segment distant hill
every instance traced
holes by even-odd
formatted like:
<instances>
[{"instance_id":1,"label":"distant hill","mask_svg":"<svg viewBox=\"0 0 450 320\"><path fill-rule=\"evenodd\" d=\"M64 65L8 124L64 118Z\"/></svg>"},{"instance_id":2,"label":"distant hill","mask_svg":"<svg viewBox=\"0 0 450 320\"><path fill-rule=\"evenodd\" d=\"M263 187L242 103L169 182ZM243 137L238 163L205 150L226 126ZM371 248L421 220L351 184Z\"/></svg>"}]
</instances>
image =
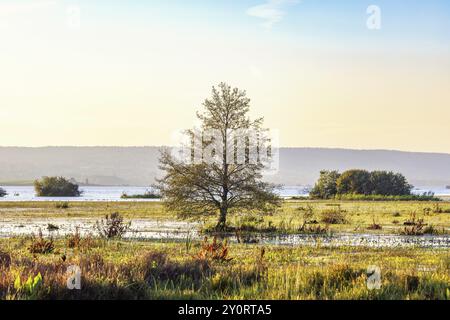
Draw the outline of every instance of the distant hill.
<instances>
[{"instance_id":1,"label":"distant hill","mask_svg":"<svg viewBox=\"0 0 450 320\"><path fill-rule=\"evenodd\" d=\"M52 147L34 148L12 147L0 147L0 182L28 182L45 175L59 175L75 179L80 182L95 185L148 185L154 182L154 178L158 175L159 147ZM450 154L402 152L398 151L376 150L369 151L365 150L332 149L314 148L281 148L280 153L280 169L277 175L268 177L269 180L287 185L304 185L313 184L322 169L333 169L342 170L354 168L360 168L372 170L379 169L397 171L406 175L410 182L418 186L443 186L450 185Z\"/></svg>"}]
</instances>

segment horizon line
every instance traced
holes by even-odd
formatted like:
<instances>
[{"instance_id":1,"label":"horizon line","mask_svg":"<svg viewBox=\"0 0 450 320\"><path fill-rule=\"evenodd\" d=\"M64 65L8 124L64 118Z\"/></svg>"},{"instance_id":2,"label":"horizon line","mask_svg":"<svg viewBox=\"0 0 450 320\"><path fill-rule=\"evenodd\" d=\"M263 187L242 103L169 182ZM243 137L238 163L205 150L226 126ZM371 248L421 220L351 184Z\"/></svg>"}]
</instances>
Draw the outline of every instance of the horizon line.
<instances>
[{"instance_id":1,"label":"horizon line","mask_svg":"<svg viewBox=\"0 0 450 320\"><path fill-rule=\"evenodd\" d=\"M334 147L317 147L295 146L282 146L278 149L309 149L336 150L356 151L381 152L396 152L409 153L432 154L437 154L450 155L450 152L426 151L417 151L394 149L384 149L376 148L372 149L358 148ZM117 145L79 145L81 146L73 145L54 145L32 146L1 146L0 144L0 148L13 148L34 149L57 148L157 148L172 147L174 146L160 145L129 145L125 146Z\"/></svg>"}]
</instances>

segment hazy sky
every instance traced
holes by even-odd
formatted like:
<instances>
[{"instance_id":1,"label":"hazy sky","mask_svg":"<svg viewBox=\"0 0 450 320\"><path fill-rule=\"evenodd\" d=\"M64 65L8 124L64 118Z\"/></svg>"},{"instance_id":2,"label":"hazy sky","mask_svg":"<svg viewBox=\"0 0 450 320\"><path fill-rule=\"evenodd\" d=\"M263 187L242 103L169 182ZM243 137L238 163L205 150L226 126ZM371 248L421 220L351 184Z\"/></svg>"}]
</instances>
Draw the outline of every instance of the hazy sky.
<instances>
[{"instance_id":1,"label":"hazy sky","mask_svg":"<svg viewBox=\"0 0 450 320\"><path fill-rule=\"evenodd\" d=\"M282 146L335 147L450 152L450 1L382 0L334 0L207 0L116 1L0 0L0 146L83 145L169 145L173 131L193 126L195 112L210 93L211 86L223 81L246 90L252 101L252 115L265 117L266 127L280 130ZM381 30L371 30L367 28L368 5L377 5L381 10Z\"/></svg>"}]
</instances>

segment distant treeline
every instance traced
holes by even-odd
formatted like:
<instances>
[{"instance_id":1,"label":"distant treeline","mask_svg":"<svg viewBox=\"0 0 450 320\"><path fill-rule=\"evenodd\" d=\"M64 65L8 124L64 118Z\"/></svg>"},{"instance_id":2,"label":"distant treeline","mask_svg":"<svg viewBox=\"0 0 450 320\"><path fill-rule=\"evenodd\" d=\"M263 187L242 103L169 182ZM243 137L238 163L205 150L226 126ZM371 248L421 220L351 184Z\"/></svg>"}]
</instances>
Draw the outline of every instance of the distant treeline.
<instances>
[{"instance_id":1,"label":"distant treeline","mask_svg":"<svg viewBox=\"0 0 450 320\"><path fill-rule=\"evenodd\" d=\"M337 171L321 171L320 176L314 187L310 193L310 198L315 199L330 199L353 200L371 200L375 201L380 200L435 200L434 194L416 195L411 194L413 187L401 173L396 173L388 171L371 171L354 169L346 171L341 174Z\"/></svg>"},{"instance_id":2,"label":"distant treeline","mask_svg":"<svg viewBox=\"0 0 450 320\"><path fill-rule=\"evenodd\" d=\"M123 193L121 196L121 199L161 199L161 195L148 191L143 194L129 195L127 193Z\"/></svg>"}]
</instances>

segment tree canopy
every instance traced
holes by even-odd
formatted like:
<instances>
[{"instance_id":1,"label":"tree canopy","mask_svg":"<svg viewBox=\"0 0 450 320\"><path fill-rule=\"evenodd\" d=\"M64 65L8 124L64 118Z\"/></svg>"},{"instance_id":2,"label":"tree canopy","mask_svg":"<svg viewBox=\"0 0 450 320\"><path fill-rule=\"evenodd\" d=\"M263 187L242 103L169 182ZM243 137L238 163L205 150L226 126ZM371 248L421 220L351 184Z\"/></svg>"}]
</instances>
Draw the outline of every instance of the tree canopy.
<instances>
[{"instance_id":1,"label":"tree canopy","mask_svg":"<svg viewBox=\"0 0 450 320\"><path fill-rule=\"evenodd\" d=\"M38 197L78 197L83 193L79 190L79 186L76 184L71 182L63 177L44 177L40 180L35 180L34 183L35 192Z\"/></svg>"},{"instance_id":2,"label":"tree canopy","mask_svg":"<svg viewBox=\"0 0 450 320\"><path fill-rule=\"evenodd\" d=\"M337 194L337 185L336 183L340 176L340 173L337 171L328 171L324 170L320 172L320 176L317 182L312 190L311 189L310 195L311 197L321 199L329 199L333 197Z\"/></svg>"},{"instance_id":3,"label":"tree canopy","mask_svg":"<svg viewBox=\"0 0 450 320\"><path fill-rule=\"evenodd\" d=\"M371 177L371 173L365 170L348 170L341 174L339 178L336 182L337 188L337 194L358 194L367 195L372 194Z\"/></svg>"},{"instance_id":4,"label":"tree canopy","mask_svg":"<svg viewBox=\"0 0 450 320\"><path fill-rule=\"evenodd\" d=\"M226 228L227 217L229 213L241 213L251 211L267 212L279 206L280 198L274 193L277 186L263 181L263 172L265 165L261 159L266 157L270 152L269 142L263 139L263 134L261 129L262 119L252 120L247 116L250 109L250 100L246 96L246 92L232 87L222 82L217 88L213 86L211 98L204 100L202 112L196 113L202 127L198 130L189 130L184 133L189 139L188 157L181 159L174 155L171 149L163 149L160 158L160 167L164 172L163 178L159 179L157 186L168 209L177 213L183 217L218 215L217 229L222 230Z\"/></svg>"},{"instance_id":5,"label":"tree canopy","mask_svg":"<svg viewBox=\"0 0 450 320\"><path fill-rule=\"evenodd\" d=\"M411 195L412 186L402 174L385 171L374 171L370 172L366 170L355 170L347 170L341 174L336 171L322 171L318 180L310 194L311 198L322 199L329 199L339 195L345 195L349 194L364 195L399 196Z\"/></svg>"}]
</instances>

